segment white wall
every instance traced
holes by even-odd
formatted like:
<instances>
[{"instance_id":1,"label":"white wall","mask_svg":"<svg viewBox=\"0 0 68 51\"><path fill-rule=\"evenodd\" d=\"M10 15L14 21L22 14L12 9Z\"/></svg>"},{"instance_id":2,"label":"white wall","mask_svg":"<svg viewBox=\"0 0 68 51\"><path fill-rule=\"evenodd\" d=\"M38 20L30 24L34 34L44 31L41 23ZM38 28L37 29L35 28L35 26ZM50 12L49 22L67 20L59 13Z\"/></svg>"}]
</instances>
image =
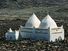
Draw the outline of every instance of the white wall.
<instances>
[{"instance_id":1,"label":"white wall","mask_svg":"<svg viewBox=\"0 0 68 51\"><path fill-rule=\"evenodd\" d=\"M15 30L15 37L17 41L19 38L19 30Z\"/></svg>"},{"instance_id":2,"label":"white wall","mask_svg":"<svg viewBox=\"0 0 68 51\"><path fill-rule=\"evenodd\" d=\"M54 41L53 42L57 39L59 39L61 37L62 40L64 40L64 30L62 26L60 27L54 28L50 28L50 41Z\"/></svg>"},{"instance_id":3,"label":"white wall","mask_svg":"<svg viewBox=\"0 0 68 51\"><path fill-rule=\"evenodd\" d=\"M6 40L15 40L16 38L15 37L15 33L13 32L8 32L5 34Z\"/></svg>"}]
</instances>

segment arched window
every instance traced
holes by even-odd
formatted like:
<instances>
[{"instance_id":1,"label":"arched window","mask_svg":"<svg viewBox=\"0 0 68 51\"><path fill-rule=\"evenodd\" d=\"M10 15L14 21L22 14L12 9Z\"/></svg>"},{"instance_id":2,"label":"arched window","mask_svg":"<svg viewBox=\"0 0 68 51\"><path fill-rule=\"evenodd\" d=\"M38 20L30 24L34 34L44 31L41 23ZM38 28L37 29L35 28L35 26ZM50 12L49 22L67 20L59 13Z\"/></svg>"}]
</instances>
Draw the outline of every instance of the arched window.
<instances>
[{"instance_id":1,"label":"arched window","mask_svg":"<svg viewBox=\"0 0 68 51\"><path fill-rule=\"evenodd\" d=\"M61 36L57 39L60 41L62 40Z\"/></svg>"}]
</instances>

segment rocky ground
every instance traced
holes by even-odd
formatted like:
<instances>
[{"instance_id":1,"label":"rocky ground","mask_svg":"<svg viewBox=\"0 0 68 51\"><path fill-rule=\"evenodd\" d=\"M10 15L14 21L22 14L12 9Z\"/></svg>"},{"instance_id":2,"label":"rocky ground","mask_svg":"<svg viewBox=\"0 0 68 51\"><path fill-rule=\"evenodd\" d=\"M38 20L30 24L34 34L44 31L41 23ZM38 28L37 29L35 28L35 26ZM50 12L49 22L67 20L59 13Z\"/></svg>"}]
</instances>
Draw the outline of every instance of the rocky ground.
<instances>
[{"instance_id":1,"label":"rocky ground","mask_svg":"<svg viewBox=\"0 0 68 51\"><path fill-rule=\"evenodd\" d=\"M58 41L54 42L40 41L32 41L28 40L16 41L11 42L13 41L0 41L0 51L68 51L68 43L67 45L68 41L66 38L64 41Z\"/></svg>"}]
</instances>

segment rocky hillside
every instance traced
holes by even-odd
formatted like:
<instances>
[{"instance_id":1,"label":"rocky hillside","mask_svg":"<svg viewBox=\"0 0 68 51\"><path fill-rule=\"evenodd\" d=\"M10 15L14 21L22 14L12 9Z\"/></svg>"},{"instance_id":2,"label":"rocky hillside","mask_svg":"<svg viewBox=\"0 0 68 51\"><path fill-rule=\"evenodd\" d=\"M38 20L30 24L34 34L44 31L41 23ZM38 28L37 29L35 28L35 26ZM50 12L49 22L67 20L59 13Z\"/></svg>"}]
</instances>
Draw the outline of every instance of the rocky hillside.
<instances>
[{"instance_id":1,"label":"rocky hillside","mask_svg":"<svg viewBox=\"0 0 68 51\"><path fill-rule=\"evenodd\" d=\"M48 6L61 5L67 5L68 4L68 0L0 0L0 9L3 8L9 8L13 9L20 8L21 9L22 8L33 7L44 6Z\"/></svg>"}]
</instances>

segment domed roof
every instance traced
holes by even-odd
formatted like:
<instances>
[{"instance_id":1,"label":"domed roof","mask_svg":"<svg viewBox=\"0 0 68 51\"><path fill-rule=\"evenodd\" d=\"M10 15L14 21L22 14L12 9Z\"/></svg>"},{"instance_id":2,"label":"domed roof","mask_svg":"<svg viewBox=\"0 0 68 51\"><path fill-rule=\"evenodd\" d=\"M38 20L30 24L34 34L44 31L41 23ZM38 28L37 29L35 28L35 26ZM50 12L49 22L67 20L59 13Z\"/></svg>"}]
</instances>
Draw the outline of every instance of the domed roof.
<instances>
[{"instance_id":1,"label":"domed roof","mask_svg":"<svg viewBox=\"0 0 68 51\"><path fill-rule=\"evenodd\" d=\"M41 22L40 21L34 13L33 14L28 20L25 25L26 28L34 28L32 27L38 28Z\"/></svg>"},{"instance_id":2,"label":"domed roof","mask_svg":"<svg viewBox=\"0 0 68 51\"><path fill-rule=\"evenodd\" d=\"M8 32L9 30L9 32L13 32L11 28L9 28Z\"/></svg>"},{"instance_id":3,"label":"domed roof","mask_svg":"<svg viewBox=\"0 0 68 51\"><path fill-rule=\"evenodd\" d=\"M45 29L49 28L47 27L53 28L57 27L57 25L55 21L49 16L51 15L47 15L42 21L40 27L40 28Z\"/></svg>"}]
</instances>

